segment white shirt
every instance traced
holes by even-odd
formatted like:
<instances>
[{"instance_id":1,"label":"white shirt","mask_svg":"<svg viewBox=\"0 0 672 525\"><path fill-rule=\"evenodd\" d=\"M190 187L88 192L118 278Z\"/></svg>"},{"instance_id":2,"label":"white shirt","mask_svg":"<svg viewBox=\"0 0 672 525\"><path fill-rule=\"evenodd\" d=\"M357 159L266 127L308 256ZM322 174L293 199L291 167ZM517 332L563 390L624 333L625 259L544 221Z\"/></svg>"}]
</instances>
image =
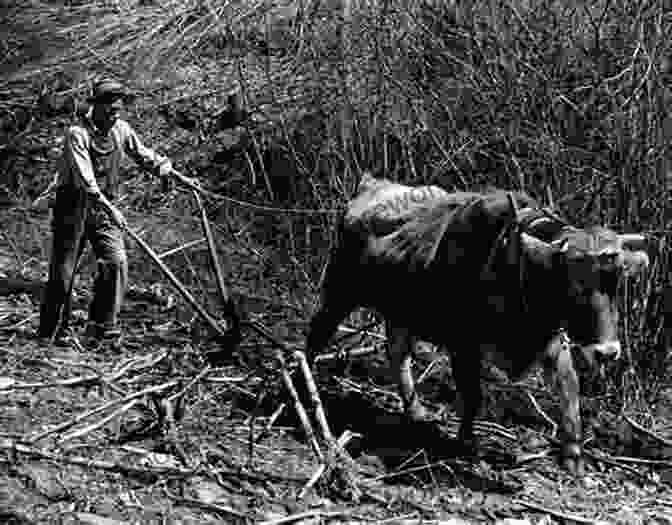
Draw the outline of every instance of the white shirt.
<instances>
[{"instance_id":1,"label":"white shirt","mask_svg":"<svg viewBox=\"0 0 672 525\"><path fill-rule=\"evenodd\" d=\"M126 121L117 119L107 134L101 133L92 122L89 113L80 123L70 126L66 131L63 152L60 161L57 186L71 185L83 189L95 199L102 192L109 198L115 199L119 197L120 184L119 175L123 160L129 157L145 169L156 170L162 164L168 161L168 158L143 145L136 133Z\"/></svg>"}]
</instances>

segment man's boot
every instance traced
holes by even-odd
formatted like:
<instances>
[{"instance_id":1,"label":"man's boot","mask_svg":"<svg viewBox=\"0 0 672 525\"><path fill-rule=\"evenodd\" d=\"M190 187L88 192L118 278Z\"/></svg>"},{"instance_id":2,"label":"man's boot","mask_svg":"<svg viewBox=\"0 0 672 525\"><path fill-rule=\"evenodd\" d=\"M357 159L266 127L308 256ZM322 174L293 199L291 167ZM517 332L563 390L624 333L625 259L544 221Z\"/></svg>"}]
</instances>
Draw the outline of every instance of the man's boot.
<instances>
[{"instance_id":1,"label":"man's boot","mask_svg":"<svg viewBox=\"0 0 672 525\"><path fill-rule=\"evenodd\" d=\"M90 350L102 352L110 351L115 352L119 352L122 348L122 333L120 329L116 327L112 328L107 326L95 323L90 323L87 327L85 334L86 346Z\"/></svg>"}]
</instances>

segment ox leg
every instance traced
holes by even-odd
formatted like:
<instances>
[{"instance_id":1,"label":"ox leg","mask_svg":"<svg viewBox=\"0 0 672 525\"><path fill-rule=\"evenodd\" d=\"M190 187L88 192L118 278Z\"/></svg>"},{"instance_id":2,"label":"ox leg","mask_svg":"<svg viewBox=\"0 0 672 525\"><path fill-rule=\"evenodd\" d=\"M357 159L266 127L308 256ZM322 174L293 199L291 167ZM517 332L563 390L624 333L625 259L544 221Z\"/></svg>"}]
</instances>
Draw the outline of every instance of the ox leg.
<instances>
[{"instance_id":1,"label":"ox leg","mask_svg":"<svg viewBox=\"0 0 672 525\"><path fill-rule=\"evenodd\" d=\"M331 337L336 331L340 322L353 310L354 306L348 303L342 302L333 302L325 301L319 310L311 320L306 345L306 355L308 362L311 366L314 362L315 356L323 350L327 345Z\"/></svg>"},{"instance_id":2,"label":"ox leg","mask_svg":"<svg viewBox=\"0 0 672 525\"><path fill-rule=\"evenodd\" d=\"M413 421L424 421L427 417L427 412L420 401L414 386L414 381L412 375L412 352L415 340L406 329L392 326L389 322L386 325L386 333L388 341L387 348L388 357L393 374L398 374L398 383L399 393L402 399L405 414Z\"/></svg>"},{"instance_id":3,"label":"ox leg","mask_svg":"<svg viewBox=\"0 0 672 525\"><path fill-rule=\"evenodd\" d=\"M476 455L477 449L477 444L474 432L474 422L480 411L483 397L480 383L481 367L481 356L477 348L467 348L452 355L453 373L462 402L463 410L460 427L458 433L458 440L467 455Z\"/></svg>"},{"instance_id":4,"label":"ox leg","mask_svg":"<svg viewBox=\"0 0 672 525\"><path fill-rule=\"evenodd\" d=\"M555 339L547 348L545 367L547 382L554 383L560 398L561 420L560 428L561 454L563 466L573 474L581 475L584 470L584 461L582 457L581 440L582 435L579 397L580 389L578 375L575 369L570 349Z\"/></svg>"},{"instance_id":5,"label":"ox leg","mask_svg":"<svg viewBox=\"0 0 672 525\"><path fill-rule=\"evenodd\" d=\"M305 351L309 365L313 366L316 355L325 349L330 339L337 329L340 323L357 305L359 297L352 289L350 284L351 276L356 274L356 261L353 263L349 256L349 249L341 247L333 252L326 269L321 296L321 303L318 311L311 320L307 337Z\"/></svg>"}]
</instances>

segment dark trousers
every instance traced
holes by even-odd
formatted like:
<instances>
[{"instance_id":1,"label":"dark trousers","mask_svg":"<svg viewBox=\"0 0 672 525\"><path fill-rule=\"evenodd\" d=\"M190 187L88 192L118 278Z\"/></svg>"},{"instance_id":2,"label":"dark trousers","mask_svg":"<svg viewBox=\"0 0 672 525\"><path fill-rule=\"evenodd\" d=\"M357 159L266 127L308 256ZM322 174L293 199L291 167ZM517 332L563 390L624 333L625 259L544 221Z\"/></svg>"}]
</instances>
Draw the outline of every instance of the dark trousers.
<instances>
[{"instance_id":1,"label":"dark trousers","mask_svg":"<svg viewBox=\"0 0 672 525\"><path fill-rule=\"evenodd\" d=\"M71 297L75 271L87 240L90 242L97 260L98 270L94 285L93 298L89 310L89 320L104 331L118 329L118 316L124 296L128 279L128 266L122 231L111 219L106 211L98 205L93 205L82 190L69 187L61 187L57 191L52 224L53 239L48 281L41 307L39 333L43 337L52 337L58 328L62 331L68 328L71 314Z\"/></svg>"}]
</instances>

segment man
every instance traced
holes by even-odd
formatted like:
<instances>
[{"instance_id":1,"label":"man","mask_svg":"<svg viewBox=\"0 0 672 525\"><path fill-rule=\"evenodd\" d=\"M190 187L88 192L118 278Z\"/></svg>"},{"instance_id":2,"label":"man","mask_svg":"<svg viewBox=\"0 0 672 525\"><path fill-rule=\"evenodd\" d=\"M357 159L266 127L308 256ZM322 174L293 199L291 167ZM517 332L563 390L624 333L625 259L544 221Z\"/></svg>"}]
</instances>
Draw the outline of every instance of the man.
<instances>
[{"instance_id":1,"label":"man","mask_svg":"<svg viewBox=\"0 0 672 525\"><path fill-rule=\"evenodd\" d=\"M53 240L48 282L41 308L38 336L51 338L60 343L66 342L71 306L71 295L76 267L87 240L91 242L98 264L98 270L89 311L89 323L87 333L93 346L106 341L118 344L121 334L118 317L127 285L128 267L123 235L126 224L124 216L115 204L119 198L120 184L119 178L122 159L129 157L142 166L164 177L172 171L172 165L169 159L144 146L128 123L120 118L123 102L129 95L123 85L112 79L106 78L96 83L89 101L93 105L79 123L67 128L63 152L60 161L52 221Z\"/></svg>"}]
</instances>

